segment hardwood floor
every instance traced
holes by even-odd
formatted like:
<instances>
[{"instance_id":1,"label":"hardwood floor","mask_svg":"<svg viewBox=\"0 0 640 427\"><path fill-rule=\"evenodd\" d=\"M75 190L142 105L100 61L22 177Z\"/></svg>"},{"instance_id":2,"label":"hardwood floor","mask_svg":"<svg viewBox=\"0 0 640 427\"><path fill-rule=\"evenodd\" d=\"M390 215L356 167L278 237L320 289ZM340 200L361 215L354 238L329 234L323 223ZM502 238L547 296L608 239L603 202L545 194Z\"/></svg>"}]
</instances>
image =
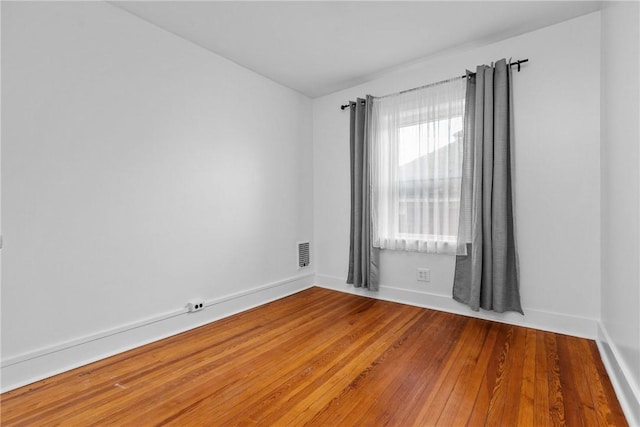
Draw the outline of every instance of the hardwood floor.
<instances>
[{"instance_id":1,"label":"hardwood floor","mask_svg":"<svg viewBox=\"0 0 640 427\"><path fill-rule=\"evenodd\" d=\"M12 391L1 395L2 425L214 425L290 425L343 426L359 425L526 426L567 425L572 426L627 425L593 341L350 295L314 287L297 294L205 326Z\"/></svg>"}]
</instances>

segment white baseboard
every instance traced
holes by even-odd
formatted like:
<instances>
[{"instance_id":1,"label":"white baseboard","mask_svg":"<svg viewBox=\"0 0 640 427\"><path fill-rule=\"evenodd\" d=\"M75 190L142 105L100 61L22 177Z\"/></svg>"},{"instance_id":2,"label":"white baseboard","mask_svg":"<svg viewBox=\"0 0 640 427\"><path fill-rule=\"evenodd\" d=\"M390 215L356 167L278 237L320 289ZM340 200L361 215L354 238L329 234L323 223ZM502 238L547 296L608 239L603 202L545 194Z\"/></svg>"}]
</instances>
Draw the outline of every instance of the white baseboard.
<instances>
[{"instance_id":1,"label":"white baseboard","mask_svg":"<svg viewBox=\"0 0 640 427\"><path fill-rule=\"evenodd\" d=\"M637 383L638 379L634 380L627 365L621 357L619 352L603 324L599 322L598 327L598 336L596 341L599 349L600 354L617 396L628 422L630 426L640 426L640 384Z\"/></svg>"},{"instance_id":2,"label":"white baseboard","mask_svg":"<svg viewBox=\"0 0 640 427\"><path fill-rule=\"evenodd\" d=\"M466 306L454 300L449 296L385 286L380 287L379 291L373 292L352 286L345 283L345 278L340 278L324 275L316 275L316 286L348 293L421 307L478 318L553 332L592 339L596 338L598 320L594 319L524 308L525 316L515 313L495 313L486 311L474 312Z\"/></svg>"},{"instance_id":3,"label":"white baseboard","mask_svg":"<svg viewBox=\"0 0 640 427\"><path fill-rule=\"evenodd\" d=\"M186 308L101 332L2 360L0 371L0 391L5 392L49 377L161 339L166 338L292 294L313 286L314 273L311 272L205 302L205 310L189 314Z\"/></svg>"}]
</instances>

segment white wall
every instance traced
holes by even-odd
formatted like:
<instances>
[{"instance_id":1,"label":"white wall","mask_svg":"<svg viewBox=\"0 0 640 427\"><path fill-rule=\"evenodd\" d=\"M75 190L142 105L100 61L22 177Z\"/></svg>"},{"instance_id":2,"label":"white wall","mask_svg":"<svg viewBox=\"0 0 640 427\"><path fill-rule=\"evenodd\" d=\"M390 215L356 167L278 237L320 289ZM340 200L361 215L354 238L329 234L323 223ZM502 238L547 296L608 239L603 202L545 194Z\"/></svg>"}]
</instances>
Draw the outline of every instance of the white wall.
<instances>
[{"instance_id":1,"label":"white wall","mask_svg":"<svg viewBox=\"0 0 640 427\"><path fill-rule=\"evenodd\" d=\"M178 323L155 328L148 333L114 342L48 363L45 356L59 355L74 345L88 343L161 318L182 313L187 300L198 296L213 304L264 291L259 298L223 310L236 311L312 284L312 271L297 271L295 242L312 238L312 136L310 99L183 40L104 2L2 2L2 233L2 333L3 389L206 321L222 314L222 308L212 304L208 314L184 315ZM40 355L39 370L28 364Z\"/></svg>"},{"instance_id":2,"label":"white wall","mask_svg":"<svg viewBox=\"0 0 640 427\"><path fill-rule=\"evenodd\" d=\"M602 277L601 300L602 311L601 340L605 348L604 356L609 356L613 369L612 379L617 382L617 390L621 401L626 405L627 415L632 426L640 424L640 198L640 109L639 105L640 47L640 8L637 2L606 2L602 15L601 155L602 193Z\"/></svg>"},{"instance_id":3,"label":"white wall","mask_svg":"<svg viewBox=\"0 0 640 427\"><path fill-rule=\"evenodd\" d=\"M338 109L341 104L367 94L379 96L464 74L464 70L505 57L530 60L514 78L516 142L516 197L521 269L521 294L525 317L515 314L495 315L484 312L479 316L590 337L595 336L600 307L600 150L599 146L600 82L600 16L598 12L497 43L435 58L379 77L365 84L314 100L314 205L317 283L334 289L353 290L346 283L349 242L349 183L348 112ZM381 291L372 295L472 315L468 308L451 300L454 257L388 251L381 251ZM431 284L423 285L416 281L416 267L431 268Z\"/></svg>"}]
</instances>

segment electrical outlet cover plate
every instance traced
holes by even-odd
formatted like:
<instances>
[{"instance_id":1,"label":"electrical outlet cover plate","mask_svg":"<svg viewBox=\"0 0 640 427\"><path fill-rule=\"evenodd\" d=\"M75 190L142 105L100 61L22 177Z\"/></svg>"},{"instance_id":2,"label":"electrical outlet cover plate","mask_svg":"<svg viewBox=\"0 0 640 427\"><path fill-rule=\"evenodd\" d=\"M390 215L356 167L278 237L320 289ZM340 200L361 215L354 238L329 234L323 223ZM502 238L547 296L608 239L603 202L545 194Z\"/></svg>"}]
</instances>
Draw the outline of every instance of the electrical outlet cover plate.
<instances>
[{"instance_id":1,"label":"electrical outlet cover plate","mask_svg":"<svg viewBox=\"0 0 640 427\"><path fill-rule=\"evenodd\" d=\"M430 282L430 270L425 268L418 268L417 271L417 280L419 281L426 282Z\"/></svg>"},{"instance_id":2,"label":"electrical outlet cover plate","mask_svg":"<svg viewBox=\"0 0 640 427\"><path fill-rule=\"evenodd\" d=\"M204 301L200 300L194 300L188 302L187 307L189 312L193 312L200 311L204 309Z\"/></svg>"}]
</instances>

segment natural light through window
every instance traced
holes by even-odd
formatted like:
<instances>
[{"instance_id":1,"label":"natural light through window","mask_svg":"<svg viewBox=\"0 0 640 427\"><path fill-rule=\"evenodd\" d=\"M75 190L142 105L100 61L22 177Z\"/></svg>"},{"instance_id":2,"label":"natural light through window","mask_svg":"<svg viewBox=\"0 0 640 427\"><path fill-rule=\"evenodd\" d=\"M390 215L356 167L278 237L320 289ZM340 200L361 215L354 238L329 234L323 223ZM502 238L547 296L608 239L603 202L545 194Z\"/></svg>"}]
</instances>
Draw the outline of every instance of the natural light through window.
<instances>
[{"instance_id":1,"label":"natural light through window","mask_svg":"<svg viewBox=\"0 0 640 427\"><path fill-rule=\"evenodd\" d=\"M456 253L463 155L463 128L465 81L461 81L387 98L375 99L372 110L371 138L372 144L372 175L373 245L381 248L436 253Z\"/></svg>"},{"instance_id":2,"label":"natural light through window","mask_svg":"<svg viewBox=\"0 0 640 427\"><path fill-rule=\"evenodd\" d=\"M421 157L427 155L452 143L457 143L458 134L462 131L462 117L458 116L448 120L440 120L433 122L424 123L417 125L407 126L399 128L399 167L416 160Z\"/></svg>"},{"instance_id":3,"label":"natural light through window","mask_svg":"<svg viewBox=\"0 0 640 427\"><path fill-rule=\"evenodd\" d=\"M454 243L456 239L460 197L456 187L460 186L461 174L456 172L461 169L450 163L459 161L458 151L461 147L462 125L462 117L458 116L442 120L438 120L405 127L398 129L398 167L399 189L398 236L404 239L439 240ZM424 218L427 227L420 227L415 217Z\"/></svg>"}]
</instances>

